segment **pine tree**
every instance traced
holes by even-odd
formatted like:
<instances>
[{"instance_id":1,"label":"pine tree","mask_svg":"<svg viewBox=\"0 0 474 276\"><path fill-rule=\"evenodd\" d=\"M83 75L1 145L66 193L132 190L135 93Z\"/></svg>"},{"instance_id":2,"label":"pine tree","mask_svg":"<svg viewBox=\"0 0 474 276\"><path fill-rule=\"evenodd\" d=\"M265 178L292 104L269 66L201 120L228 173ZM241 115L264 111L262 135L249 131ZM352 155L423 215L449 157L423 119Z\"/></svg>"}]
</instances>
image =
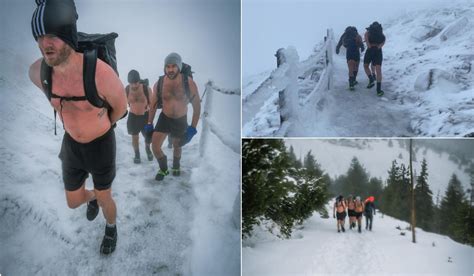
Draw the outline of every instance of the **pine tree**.
<instances>
[{"instance_id":1,"label":"pine tree","mask_svg":"<svg viewBox=\"0 0 474 276\"><path fill-rule=\"evenodd\" d=\"M453 174L450 180L445 194L441 202L440 211L440 215L439 213L441 223L440 228L440 233L451 236L454 239L459 241L463 240L461 235L463 226L465 223L465 206L464 192L460 182L455 174Z\"/></svg>"},{"instance_id":2,"label":"pine tree","mask_svg":"<svg viewBox=\"0 0 474 276\"><path fill-rule=\"evenodd\" d=\"M286 206L284 203L291 186L286 177L289 168L291 168L291 162L286 151L283 140L273 139L269 140L261 139L244 139L242 143L242 235L249 235L254 225L259 223L259 217L263 217L274 220L278 224L288 225L285 215Z\"/></svg>"},{"instance_id":3,"label":"pine tree","mask_svg":"<svg viewBox=\"0 0 474 276\"><path fill-rule=\"evenodd\" d=\"M355 196L361 196L367 194L368 180L369 176L364 167L360 164L359 160L355 157L352 158L351 164L346 174L346 181L343 186L342 192L347 195L351 194Z\"/></svg>"},{"instance_id":4,"label":"pine tree","mask_svg":"<svg viewBox=\"0 0 474 276\"><path fill-rule=\"evenodd\" d=\"M433 212L433 196L432 192L429 187L428 180L427 162L426 159L423 159L421 167L421 171L419 176L417 177L415 189L416 205L417 222L417 226L427 231L431 231L433 228L433 221L434 217Z\"/></svg>"}]
</instances>

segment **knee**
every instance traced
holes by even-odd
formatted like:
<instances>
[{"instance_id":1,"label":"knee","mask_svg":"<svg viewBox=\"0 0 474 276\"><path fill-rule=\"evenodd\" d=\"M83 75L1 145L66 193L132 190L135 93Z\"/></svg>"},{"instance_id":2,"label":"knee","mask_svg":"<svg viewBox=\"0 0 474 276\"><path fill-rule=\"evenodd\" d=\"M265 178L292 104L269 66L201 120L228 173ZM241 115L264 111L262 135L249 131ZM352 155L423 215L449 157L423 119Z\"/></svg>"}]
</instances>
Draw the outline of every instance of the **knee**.
<instances>
[{"instance_id":1,"label":"knee","mask_svg":"<svg viewBox=\"0 0 474 276\"><path fill-rule=\"evenodd\" d=\"M99 205L99 206L103 207L104 205L108 205L109 203L113 201L110 188L106 190L102 191L95 190L95 193L97 201Z\"/></svg>"}]
</instances>

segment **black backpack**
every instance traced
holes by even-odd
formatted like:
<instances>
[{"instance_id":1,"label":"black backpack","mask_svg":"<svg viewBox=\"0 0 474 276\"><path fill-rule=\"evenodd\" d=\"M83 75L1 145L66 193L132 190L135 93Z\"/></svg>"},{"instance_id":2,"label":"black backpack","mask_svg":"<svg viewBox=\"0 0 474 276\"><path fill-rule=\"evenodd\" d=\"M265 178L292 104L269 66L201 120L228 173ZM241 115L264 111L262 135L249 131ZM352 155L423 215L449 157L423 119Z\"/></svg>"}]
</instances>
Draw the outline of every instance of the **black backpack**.
<instances>
[{"instance_id":1,"label":"black backpack","mask_svg":"<svg viewBox=\"0 0 474 276\"><path fill-rule=\"evenodd\" d=\"M353 27L349 27L345 33L344 35L343 46L347 48L356 46L356 42L357 30Z\"/></svg>"},{"instance_id":2,"label":"black backpack","mask_svg":"<svg viewBox=\"0 0 474 276\"><path fill-rule=\"evenodd\" d=\"M99 108L111 109L110 105L99 97L95 83L96 62L98 58L110 65L118 75L117 66L115 44L115 40L118 36L118 34L113 32L108 34L89 34L78 32L78 49L75 51L83 53L83 81L85 93L85 96L73 97L61 97L52 93L52 67L48 66L43 59L41 65L41 69L40 76L43 89L49 101L53 98L60 98L67 101L81 101L86 100L92 105ZM56 122L56 110L54 110L54 117ZM55 125L55 136L56 134L56 124Z\"/></svg>"},{"instance_id":3,"label":"black backpack","mask_svg":"<svg viewBox=\"0 0 474 276\"><path fill-rule=\"evenodd\" d=\"M383 30L381 25L379 24L370 24L372 25L368 28L369 34L368 39L369 37L369 43L378 44L380 44L384 42L385 41L385 37L383 34Z\"/></svg>"},{"instance_id":4,"label":"black backpack","mask_svg":"<svg viewBox=\"0 0 474 276\"><path fill-rule=\"evenodd\" d=\"M149 80L147 79L144 79L139 81L139 84L140 82L143 86L143 88L144 94L147 100L147 103L150 104L149 93L148 89L149 87ZM126 95L128 99L130 88L128 84L125 89L126 91Z\"/></svg>"},{"instance_id":5,"label":"black backpack","mask_svg":"<svg viewBox=\"0 0 474 276\"><path fill-rule=\"evenodd\" d=\"M191 90L190 92L188 77L194 78L193 77L193 73L191 69L191 66L185 63L182 63L182 68L180 72L182 75L183 85L185 92L186 95L189 101L190 102L191 102L193 98L191 98ZM163 75L159 77L157 87L157 103L156 105L158 109L162 109L163 105L162 96L163 85L164 79L164 75Z\"/></svg>"}]
</instances>

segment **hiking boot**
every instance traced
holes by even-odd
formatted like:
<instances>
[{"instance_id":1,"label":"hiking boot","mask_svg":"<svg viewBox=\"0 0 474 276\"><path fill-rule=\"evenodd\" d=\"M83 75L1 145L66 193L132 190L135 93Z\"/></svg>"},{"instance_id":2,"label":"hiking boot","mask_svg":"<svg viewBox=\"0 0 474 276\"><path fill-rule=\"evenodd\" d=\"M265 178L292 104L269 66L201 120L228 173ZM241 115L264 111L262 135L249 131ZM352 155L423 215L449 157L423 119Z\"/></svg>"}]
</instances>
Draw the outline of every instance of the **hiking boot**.
<instances>
[{"instance_id":1,"label":"hiking boot","mask_svg":"<svg viewBox=\"0 0 474 276\"><path fill-rule=\"evenodd\" d=\"M354 227L355 229L356 224L354 221L351 225L353 229Z\"/></svg>"},{"instance_id":2,"label":"hiking boot","mask_svg":"<svg viewBox=\"0 0 474 276\"><path fill-rule=\"evenodd\" d=\"M179 168L175 169L173 169L175 168L171 169L173 177L174 176L180 176L180 169Z\"/></svg>"},{"instance_id":3,"label":"hiking boot","mask_svg":"<svg viewBox=\"0 0 474 276\"><path fill-rule=\"evenodd\" d=\"M361 233L361 226L359 224L358 228L358 232Z\"/></svg>"},{"instance_id":4,"label":"hiking boot","mask_svg":"<svg viewBox=\"0 0 474 276\"><path fill-rule=\"evenodd\" d=\"M342 230L342 232L345 232L345 230L344 226L341 226Z\"/></svg>"},{"instance_id":5,"label":"hiking boot","mask_svg":"<svg viewBox=\"0 0 474 276\"><path fill-rule=\"evenodd\" d=\"M115 251L117 240L117 233L116 226L112 227L106 226L106 230L105 233L100 249L100 253L106 255L110 254Z\"/></svg>"},{"instance_id":6,"label":"hiking boot","mask_svg":"<svg viewBox=\"0 0 474 276\"><path fill-rule=\"evenodd\" d=\"M90 200L87 204L87 207L86 216L89 221L93 221L97 216L99 212L99 207L96 199L91 201Z\"/></svg>"},{"instance_id":7,"label":"hiking boot","mask_svg":"<svg viewBox=\"0 0 474 276\"><path fill-rule=\"evenodd\" d=\"M358 84L359 84L357 80L354 80L353 84L354 86Z\"/></svg>"},{"instance_id":8,"label":"hiking boot","mask_svg":"<svg viewBox=\"0 0 474 276\"><path fill-rule=\"evenodd\" d=\"M169 171L167 170L159 170L156 176L155 175L155 180L160 181L162 181L163 180L165 176L169 174Z\"/></svg>"},{"instance_id":9,"label":"hiking boot","mask_svg":"<svg viewBox=\"0 0 474 276\"><path fill-rule=\"evenodd\" d=\"M380 90L378 91L377 92L377 96L383 96L384 95L384 91Z\"/></svg>"},{"instance_id":10,"label":"hiking boot","mask_svg":"<svg viewBox=\"0 0 474 276\"><path fill-rule=\"evenodd\" d=\"M137 164L141 163L141 161L140 157L134 157L133 161L136 165Z\"/></svg>"},{"instance_id":11,"label":"hiking boot","mask_svg":"<svg viewBox=\"0 0 474 276\"><path fill-rule=\"evenodd\" d=\"M354 85L352 84L354 83L350 84L349 89L350 91L354 91L355 89Z\"/></svg>"},{"instance_id":12,"label":"hiking boot","mask_svg":"<svg viewBox=\"0 0 474 276\"><path fill-rule=\"evenodd\" d=\"M373 81L369 81L369 84L367 86L368 89L372 88L373 86L374 88L375 82Z\"/></svg>"},{"instance_id":13,"label":"hiking boot","mask_svg":"<svg viewBox=\"0 0 474 276\"><path fill-rule=\"evenodd\" d=\"M338 229L338 231L337 229L338 233L342 232Z\"/></svg>"}]
</instances>

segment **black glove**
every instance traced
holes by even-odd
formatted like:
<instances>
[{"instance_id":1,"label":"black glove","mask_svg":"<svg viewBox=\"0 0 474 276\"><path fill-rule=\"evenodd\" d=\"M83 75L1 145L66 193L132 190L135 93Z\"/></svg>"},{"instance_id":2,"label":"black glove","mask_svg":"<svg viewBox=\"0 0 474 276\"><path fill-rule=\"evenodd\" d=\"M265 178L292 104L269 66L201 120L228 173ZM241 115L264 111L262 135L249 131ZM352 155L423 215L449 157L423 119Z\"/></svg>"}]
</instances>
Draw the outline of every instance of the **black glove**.
<instances>
[{"instance_id":1,"label":"black glove","mask_svg":"<svg viewBox=\"0 0 474 276\"><path fill-rule=\"evenodd\" d=\"M339 54L340 50L339 52L339 48L336 48L336 54Z\"/></svg>"}]
</instances>

